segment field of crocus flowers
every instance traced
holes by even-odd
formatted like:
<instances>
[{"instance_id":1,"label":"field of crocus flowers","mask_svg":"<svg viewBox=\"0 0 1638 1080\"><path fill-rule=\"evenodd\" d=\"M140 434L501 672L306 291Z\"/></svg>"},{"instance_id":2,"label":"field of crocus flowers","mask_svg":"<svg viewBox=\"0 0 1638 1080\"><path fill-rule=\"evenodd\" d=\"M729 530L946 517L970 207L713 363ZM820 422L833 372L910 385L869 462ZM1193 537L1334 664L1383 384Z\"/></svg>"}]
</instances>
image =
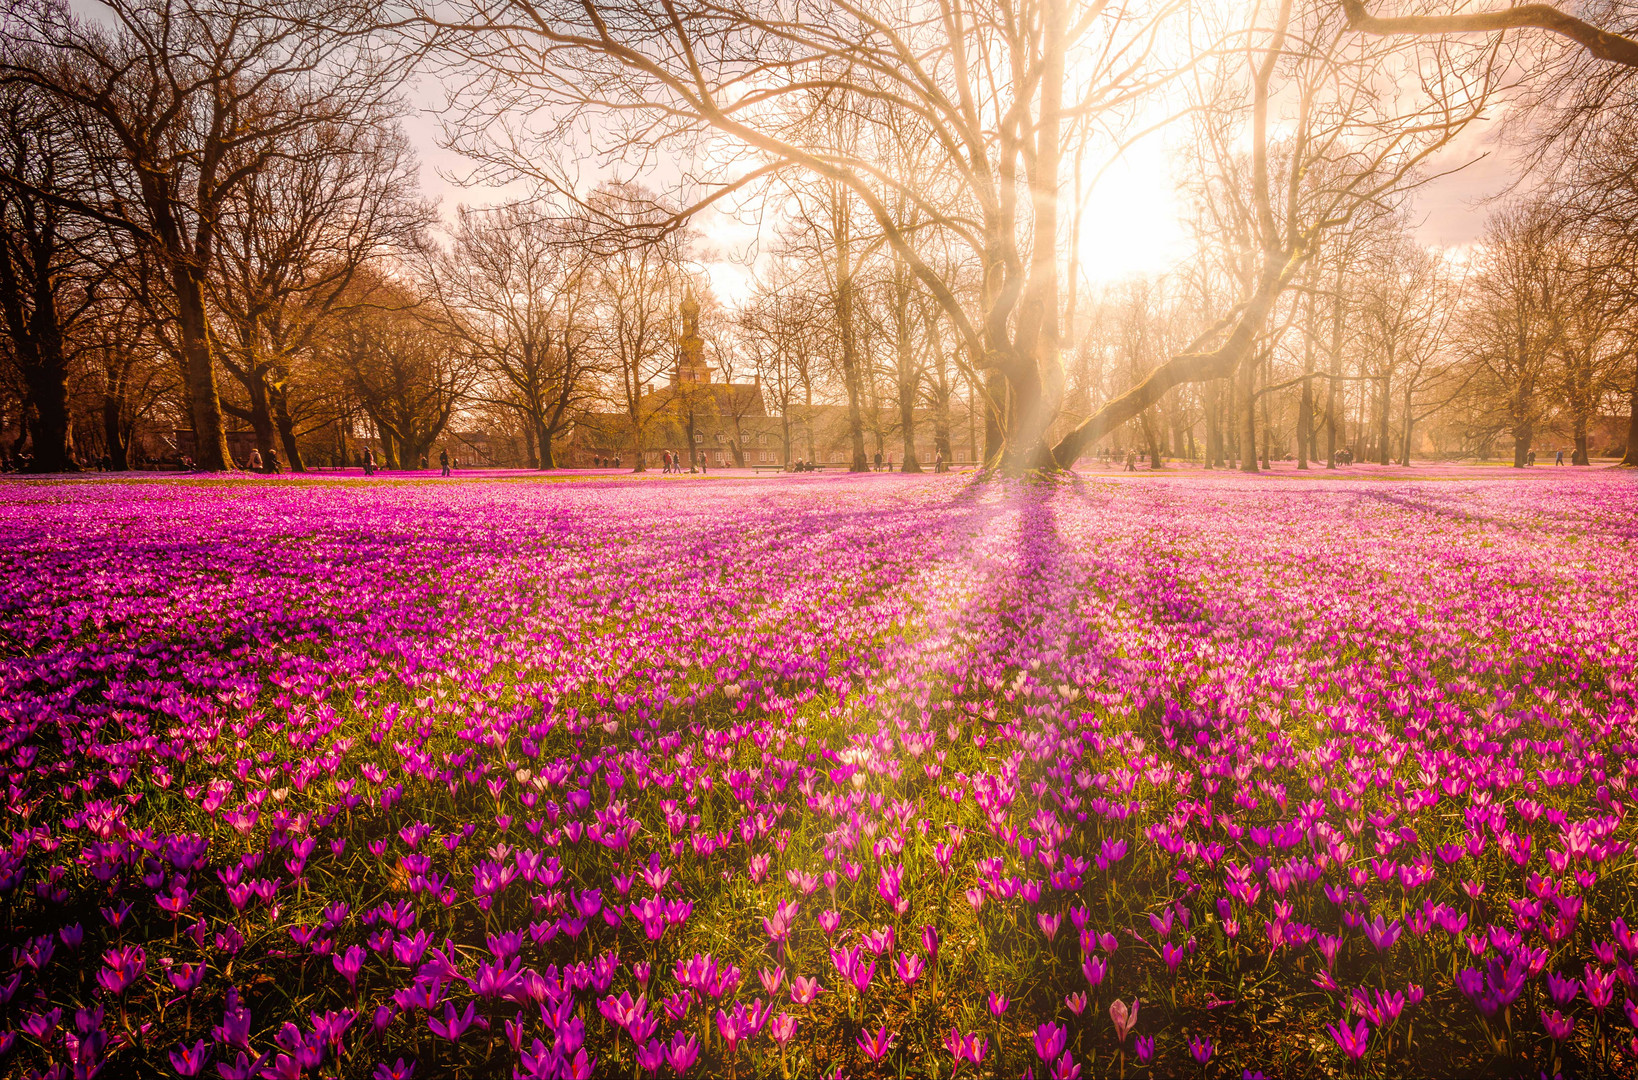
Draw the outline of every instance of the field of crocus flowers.
<instances>
[{"instance_id":1,"label":"field of crocus flowers","mask_svg":"<svg viewBox=\"0 0 1638 1080\"><path fill-rule=\"evenodd\" d=\"M569 481L17 481L0 486L0 737L6 824L0 839L0 1075L35 1077L764 1077L1634 1075L1638 1070L1638 814L1631 814L1638 742L1638 477L1570 471L1369 473L1295 480L1206 474L981 485L969 477L615 478Z\"/></svg>"}]
</instances>

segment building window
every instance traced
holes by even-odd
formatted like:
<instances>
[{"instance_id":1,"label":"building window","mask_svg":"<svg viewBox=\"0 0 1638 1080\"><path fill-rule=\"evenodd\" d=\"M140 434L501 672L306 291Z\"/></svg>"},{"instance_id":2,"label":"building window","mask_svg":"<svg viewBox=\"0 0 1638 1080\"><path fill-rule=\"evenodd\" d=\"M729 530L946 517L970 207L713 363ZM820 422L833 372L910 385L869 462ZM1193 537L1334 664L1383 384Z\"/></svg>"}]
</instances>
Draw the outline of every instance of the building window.
<instances>
[{"instance_id":1,"label":"building window","mask_svg":"<svg viewBox=\"0 0 1638 1080\"><path fill-rule=\"evenodd\" d=\"M704 433L696 433L694 437L696 444L703 444L704 440Z\"/></svg>"},{"instance_id":2,"label":"building window","mask_svg":"<svg viewBox=\"0 0 1638 1080\"><path fill-rule=\"evenodd\" d=\"M719 445L723 444L727 441L726 436L722 433L716 433L716 440Z\"/></svg>"}]
</instances>

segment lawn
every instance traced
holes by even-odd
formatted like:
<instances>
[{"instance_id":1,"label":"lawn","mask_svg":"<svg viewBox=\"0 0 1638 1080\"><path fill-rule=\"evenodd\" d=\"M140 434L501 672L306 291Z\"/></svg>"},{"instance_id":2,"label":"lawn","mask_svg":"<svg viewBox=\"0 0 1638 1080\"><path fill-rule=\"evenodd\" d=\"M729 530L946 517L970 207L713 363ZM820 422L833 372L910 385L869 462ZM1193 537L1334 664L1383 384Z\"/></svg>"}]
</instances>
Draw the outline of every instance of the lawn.
<instances>
[{"instance_id":1,"label":"lawn","mask_svg":"<svg viewBox=\"0 0 1638 1080\"><path fill-rule=\"evenodd\" d=\"M5 481L0 496L0 753L7 774L0 854L0 1073L19 1076L420 1077L696 1076L1316 1076L1638 1074L1638 909L1629 788L1638 772L1638 476L1613 470L1358 470L1341 475L1097 474L1053 484L976 484L971 476L597 477L566 481Z\"/></svg>"}]
</instances>

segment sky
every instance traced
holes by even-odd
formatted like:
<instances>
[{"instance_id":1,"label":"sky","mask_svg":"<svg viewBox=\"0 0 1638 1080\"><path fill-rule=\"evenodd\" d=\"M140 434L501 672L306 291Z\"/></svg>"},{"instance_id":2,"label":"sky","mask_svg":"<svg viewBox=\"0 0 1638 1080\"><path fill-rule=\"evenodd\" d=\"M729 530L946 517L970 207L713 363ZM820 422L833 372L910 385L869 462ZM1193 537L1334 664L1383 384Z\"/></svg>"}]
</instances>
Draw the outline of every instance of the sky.
<instances>
[{"instance_id":1,"label":"sky","mask_svg":"<svg viewBox=\"0 0 1638 1080\"><path fill-rule=\"evenodd\" d=\"M1104 174L1091 194L1082 233L1081 258L1087 275L1097 285L1133 276L1163 274L1189 255L1192 241L1183 219L1185 206L1172 178L1177 165L1163 137L1140 141ZM1449 172L1422 188L1415 199L1416 236L1427 247L1461 250L1477 242L1489 211L1486 200L1504 192L1515 175L1510 153L1497 141L1498 124L1493 121L1472 125L1436 159L1438 168ZM435 115L436 87L421 86L415 96L422 106L406 120L406 129L420 156L422 189L437 202L444 218L451 221L458 205L481 206L525 195L527 187L463 187L459 181L468 168L465 159L439 145L439 126ZM726 215L709 210L694 222L702 239L700 265L718 296L731 305L747 295L754 277L757 231Z\"/></svg>"}]
</instances>

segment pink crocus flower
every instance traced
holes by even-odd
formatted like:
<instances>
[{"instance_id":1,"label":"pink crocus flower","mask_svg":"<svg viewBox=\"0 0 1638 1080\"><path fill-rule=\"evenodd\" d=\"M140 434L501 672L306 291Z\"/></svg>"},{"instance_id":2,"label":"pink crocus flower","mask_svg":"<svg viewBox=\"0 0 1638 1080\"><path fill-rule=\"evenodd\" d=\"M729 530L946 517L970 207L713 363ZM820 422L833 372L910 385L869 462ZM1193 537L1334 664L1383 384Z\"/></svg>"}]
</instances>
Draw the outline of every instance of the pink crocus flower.
<instances>
[{"instance_id":1,"label":"pink crocus flower","mask_svg":"<svg viewBox=\"0 0 1638 1080\"><path fill-rule=\"evenodd\" d=\"M1034 1045L1037 1055L1041 1060L1050 1062L1063 1052L1067 1036L1067 1030L1051 1021L1038 1026L1034 1039Z\"/></svg>"},{"instance_id":2,"label":"pink crocus flower","mask_svg":"<svg viewBox=\"0 0 1638 1080\"><path fill-rule=\"evenodd\" d=\"M1326 1029L1348 1057L1355 1060L1362 1058L1368 1049L1370 1035L1370 1031L1366 1021L1361 1019L1356 1028L1350 1028L1345 1017L1336 1024L1327 1024Z\"/></svg>"},{"instance_id":3,"label":"pink crocus flower","mask_svg":"<svg viewBox=\"0 0 1638 1080\"><path fill-rule=\"evenodd\" d=\"M892 1045L897 1033L891 1031L884 1025L875 1032L871 1032L867 1029L858 1036L857 1043L860 1049L870 1060L875 1061L879 1060L886 1055Z\"/></svg>"},{"instance_id":4,"label":"pink crocus flower","mask_svg":"<svg viewBox=\"0 0 1638 1080\"><path fill-rule=\"evenodd\" d=\"M679 1077L685 1074L698 1059L701 1047L699 1040L694 1036L680 1031L675 1033L665 1052L667 1062Z\"/></svg>"},{"instance_id":5,"label":"pink crocus flower","mask_svg":"<svg viewBox=\"0 0 1638 1080\"><path fill-rule=\"evenodd\" d=\"M1130 1032L1137 1024L1140 1002L1135 998L1129 1007L1123 1002L1118 999L1111 1003L1109 1012L1116 1031L1118 1041L1123 1043Z\"/></svg>"}]
</instances>

